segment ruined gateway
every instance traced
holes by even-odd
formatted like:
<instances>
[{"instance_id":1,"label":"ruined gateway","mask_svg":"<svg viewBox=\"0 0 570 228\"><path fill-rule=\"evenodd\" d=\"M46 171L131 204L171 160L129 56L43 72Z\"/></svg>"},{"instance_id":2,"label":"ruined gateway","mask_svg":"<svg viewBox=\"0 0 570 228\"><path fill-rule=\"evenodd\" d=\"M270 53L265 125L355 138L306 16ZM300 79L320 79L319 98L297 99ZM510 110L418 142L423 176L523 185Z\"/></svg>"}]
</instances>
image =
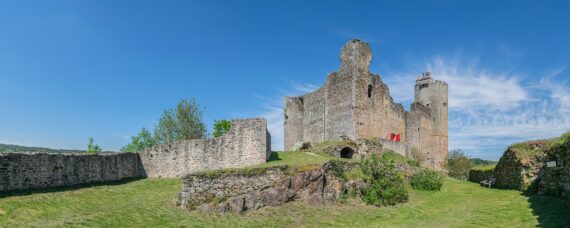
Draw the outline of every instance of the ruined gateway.
<instances>
[{"instance_id":1,"label":"ruined gateway","mask_svg":"<svg viewBox=\"0 0 570 228\"><path fill-rule=\"evenodd\" d=\"M352 139L377 139L381 141L385 149L390 149L404 156L422 160L423 165L438 169L442 169L447 157L448 149L448 86L445 82L433 80L429 72L423 74L417 78L415 86L415 97L409 112L404 110L402 105L394 102L390 95L388 86L384 84L379 76L370 72L369 68L372 58L372 53L368 44L359 40L354 39L345 44L340 53L341 66L339 70L330 74L327 79L325 85L313 92L297 97L286 97L284 109L285 150L291 150L296 143L309 142L314 144L329 140Z\"/></svg>"}]
</instances>

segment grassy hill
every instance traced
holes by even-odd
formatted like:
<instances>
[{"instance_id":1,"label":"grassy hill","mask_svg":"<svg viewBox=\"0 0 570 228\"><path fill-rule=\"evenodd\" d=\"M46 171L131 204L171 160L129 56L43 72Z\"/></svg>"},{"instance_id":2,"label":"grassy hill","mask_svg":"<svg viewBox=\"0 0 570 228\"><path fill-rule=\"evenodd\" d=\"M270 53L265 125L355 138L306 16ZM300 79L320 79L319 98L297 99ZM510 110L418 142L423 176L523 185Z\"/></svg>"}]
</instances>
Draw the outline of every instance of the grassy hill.
<instances>
[{"instance_id":1,"label":"grassy hill","mask_svg":"<svg viewBox=\"0 0 570 228\"><path fill-rule=\"evenodd\" d=\"M0 153L15 152L20 152L33 153L37 152L54 153L83 153L86 151L76 150L55 149L54 149L39 147L33 147L14 145L4 144L0 144Z\"/></svg>"},{"instance_id":2,"label":"grassy hill","mask_svg":"<svg viewBox=\"0 0 570 228\"><path fill-rule=\"evenodd\" d=\"M20 193L9 195L0 195L0 227L39 226L43 227L66 226L134 227L169 227L192 226L210 227L214 226L295 227L349 226L354 227L380 226L385 227L403 226L414 227L530 227L540 226L551 227L561 227L570 225L566 218L570 217L570 202L556 198L523 195L520 191L482 188L476 184L452 179L447 179L441 192L416 192L411 189L410 202L391 207L379 208L362 204L357 199L341 205L312 205L296 202L279 207L272 207L243 214L207 214L183 210L174 206L174 199L180 189L181 183L180 179L146 179L82 188L67 188L35 191L34 194ZM297 165L319 164L332 158L312 153L294 152L276 153L272 161L263 166L286 164Z\"/></svg>"}]
</instances>

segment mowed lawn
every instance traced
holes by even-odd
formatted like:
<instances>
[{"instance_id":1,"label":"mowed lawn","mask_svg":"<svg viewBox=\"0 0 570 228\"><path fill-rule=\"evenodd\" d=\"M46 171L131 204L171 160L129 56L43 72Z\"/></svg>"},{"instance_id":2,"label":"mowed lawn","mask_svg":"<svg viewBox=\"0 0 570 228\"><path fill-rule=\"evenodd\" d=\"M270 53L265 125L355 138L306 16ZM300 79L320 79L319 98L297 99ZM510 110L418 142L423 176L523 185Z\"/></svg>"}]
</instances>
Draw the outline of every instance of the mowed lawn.
<instances>
[{"instance_id":1,"label":"mowed lawn","mask_svg":"<svg viewBox=\"0 0 570 228\"><path fill-rule=\"evenodd\" d=\"M177 179L146 179L114 184L80 188L54 189L27 195L0 195L0 227L18 227L35 226L39 227L70 226L131 227L174 227L197 226L212 227L216 226L233 227L317 227L328 226L373 227L534 227L570 227L570 202L562 199L524 195L517 191L509 190L486 189L472 183L450 179L446 180L443 190L439 192L410 192L410 202L395 206L380 208L364 205L357 200L341 205L310 205L296 201L280 207L267 208L242 214L208 214L187 211L174 206L174 199L180 189L181 181ZM315 156L310 153L302 156Z\"/></svg>"}]
</instances>

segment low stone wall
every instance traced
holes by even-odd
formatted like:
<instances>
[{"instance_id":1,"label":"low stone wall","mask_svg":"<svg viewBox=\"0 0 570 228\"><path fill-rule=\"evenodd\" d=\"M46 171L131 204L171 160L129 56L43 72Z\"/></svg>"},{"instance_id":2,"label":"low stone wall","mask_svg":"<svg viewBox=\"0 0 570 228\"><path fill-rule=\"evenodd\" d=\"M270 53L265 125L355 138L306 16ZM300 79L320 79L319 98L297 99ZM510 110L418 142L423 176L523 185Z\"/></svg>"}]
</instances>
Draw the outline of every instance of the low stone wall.
<instances>
[{"instance_id":1,"label":"low stone wall","mask_svg":"<svg viewBox=\"0 0 570 228\"><path fill-rule=\"evenodd\" d=\"M210 173L191 174L183 178L183 185L177 201L181 207L192 210L227 212L240 212L248 210L256 210L268 206L278 206L296 200L312 203L334 202L344 192L345 188L356 185L353 181L348 183L335 177L331 173L330 165L321 166L310 170L297 172L287 166L267 168L258 168L245 171Z\"/></svg>"},{"instance_id":2,"label":"low stone wall","mask_svg":"<svg viewBox=\"0 0 570 228\"><path fill-rule=\"evenodd\" d=\"M211 169L234 168L250 166L265 163L271 154L270 136L267 130L267 123L265 119L244 119L240 120L232 120L232 127L225 135L217 138L178 141L167 145L158 145L139 153L146 172L147 176L152 178L161 177L171 178L178 177L197 171Z\"/></svg>"},{"instance_id":3,"label":"low stone wall","mask_svg":"<svg viewBox=\"0 0 570 228\"><path fill-rule=\"evenodd\" d=\"M470 182L479 183L484 180L489 180L493 175L494 169L492 168L474 168L469 171L469 177L468 179Z\"/></svg>"},{"instance_id":4,"label":"low stone wall","mask_svg":"<svg viewBox=\"0 0 570 228\"><path fill-rule=\"evenodd\" d=\"M139 178L145 176L138 154L134 153L100 154L58 154L36 153L32 154L12 153L0 154L0 191L22 190L26 189L67 186L91 183L115 181L130 178Z\"/></svg>"},{"instance_id":5,"label":"low stone wall","mask_svg":"<svg viewBox=\"0 0 570 228\"><path fill-rule=\"evenodd\" d=\"M391 141L386 139L378 139L382 145L383 150L391 150L405 157L407 156L406 153L406 147L404 143L402 142Z\"/></svg>"}]
</instances>

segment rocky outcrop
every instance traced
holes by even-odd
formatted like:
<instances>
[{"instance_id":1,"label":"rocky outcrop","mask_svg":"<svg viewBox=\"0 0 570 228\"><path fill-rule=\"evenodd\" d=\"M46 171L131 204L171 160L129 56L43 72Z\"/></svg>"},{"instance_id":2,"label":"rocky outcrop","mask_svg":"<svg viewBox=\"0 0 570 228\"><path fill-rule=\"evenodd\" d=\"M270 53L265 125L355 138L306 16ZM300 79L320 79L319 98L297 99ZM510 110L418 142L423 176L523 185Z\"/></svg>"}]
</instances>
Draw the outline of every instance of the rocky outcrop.
<instances>
[{"instance_id":1,"label":"rocky outcrop","mask_svg":"<svg viewBox=\"0 0 570 228\"><path fill-rule=\"evenodd\" d=\"M344 193L347 188L354 188L362 185L355 181L348 182L333 175L331 171L331 164L327 162L324 166L301 171L290 168L286 166L267 168L261 168L244 171L215 174L197 174L189 175L183 178L183 188L177 200L178 204L184 208L209 212L232 212L237 213L249 210L255 210L269 206L278 206L291 201L302 201L310 203L327 203L334 202Z\"/></svg>"},{"instance_id":2,"label":"rocky outcrop","mask_svg":"<svg viewBox=\"0 0 570 228\"><path fill-rule=\"evenodd\" d=\"M352 196L359 196L366 185L362 180L346 180L343 174L337 178L339 167L345 173L356 167L356 163L338 162L329 162L321 166L317 165L295 168L286 166L232 170L220 170L196 173L183 177L182 190L176 200L178 206L186 209L207 212L229 212L238 213L270 206L278 206L293 201L300 201L312 204L327 203L335 203L337 199L345 194ZM415 173L420 172L422 168L410 166L404 163L397 163L395 168L405 176L407 180Z\"/></svg>"}]
</instances>

